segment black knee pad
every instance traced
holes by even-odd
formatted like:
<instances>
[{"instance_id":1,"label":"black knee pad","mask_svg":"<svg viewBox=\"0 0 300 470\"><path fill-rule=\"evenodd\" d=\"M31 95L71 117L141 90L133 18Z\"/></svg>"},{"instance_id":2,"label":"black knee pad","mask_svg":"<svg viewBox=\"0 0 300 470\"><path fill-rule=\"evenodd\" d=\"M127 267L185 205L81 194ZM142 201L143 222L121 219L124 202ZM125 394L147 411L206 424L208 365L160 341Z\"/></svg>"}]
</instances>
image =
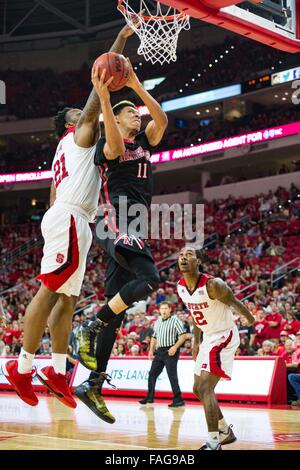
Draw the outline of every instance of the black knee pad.
<instances>
[{"instance_id":1,"label":"black knee pad","mask_svg":"<svg viewBox=\"0 0 300 470\"><path fill-rule=\"evenodd\" d=\"M160 277L157 271L155 272L154 272L150 275L143 276L142 279L143 280L148 284L150 290L149 293L156 291L159 287L160 279Z\"/></svg>"}]
</instances>

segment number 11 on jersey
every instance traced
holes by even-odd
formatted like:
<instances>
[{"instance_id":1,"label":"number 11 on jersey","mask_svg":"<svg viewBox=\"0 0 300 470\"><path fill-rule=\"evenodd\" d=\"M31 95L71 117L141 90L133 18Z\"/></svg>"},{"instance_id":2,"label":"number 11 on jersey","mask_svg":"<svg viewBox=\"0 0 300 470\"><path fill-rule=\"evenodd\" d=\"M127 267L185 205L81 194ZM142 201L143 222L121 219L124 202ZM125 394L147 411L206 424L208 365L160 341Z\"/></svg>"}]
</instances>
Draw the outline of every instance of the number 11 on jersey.
<instances>
[{"instance_id":1,"label":"number 11 on jersey","mask_svg":"<svg viewBox=\"0 0 300 470\"><path fill-rule=\"evenodd\" d=\"M140 178L146 179L147 177L147 163L138 163L138 173L137 177Z\"/></svg>"}]
</instances>

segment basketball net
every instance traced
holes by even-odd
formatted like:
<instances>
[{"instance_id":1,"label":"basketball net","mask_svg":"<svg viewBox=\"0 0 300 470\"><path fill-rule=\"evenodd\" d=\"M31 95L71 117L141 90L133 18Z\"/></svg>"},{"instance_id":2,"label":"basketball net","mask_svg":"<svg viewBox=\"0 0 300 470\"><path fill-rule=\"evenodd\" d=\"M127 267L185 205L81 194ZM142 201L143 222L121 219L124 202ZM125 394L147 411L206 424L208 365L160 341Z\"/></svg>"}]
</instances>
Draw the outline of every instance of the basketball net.
<instances>
[{"instance_id":1,"label":"basketball net","mask_svg":"<svg viewBox=\"0 0 300 470\"><path fill-rule=\"evenodd\" d=\"M137 51L139 55L143 55L146 61L150 61L153 64L158 63L162 64L177 61L177 46L179 34L183 28L185 30L190 30L190 17L182 13L178 13L174 8L163 6L158 2L155 14L150 12L149 8L146 3L147 0L140 0L140 5L139 12L134 11L130 4L130 0L118 0L118 9L124 16L129 27L133 29L140 39L140 45Z\"/></svg>"}]
</instances>

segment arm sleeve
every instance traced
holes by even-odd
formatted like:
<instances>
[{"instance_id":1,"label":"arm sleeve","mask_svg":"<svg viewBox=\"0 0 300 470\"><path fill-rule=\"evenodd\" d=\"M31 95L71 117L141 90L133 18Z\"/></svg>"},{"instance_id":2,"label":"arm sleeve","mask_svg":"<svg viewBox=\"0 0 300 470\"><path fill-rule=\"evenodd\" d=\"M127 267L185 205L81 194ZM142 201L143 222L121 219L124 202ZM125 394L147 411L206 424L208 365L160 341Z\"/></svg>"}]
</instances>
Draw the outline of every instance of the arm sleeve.
<instances>
[{"instance_id":1,"label":"arm sleeve","mask_svg":"<svg viewBox=\"0 0 300 470\"><path fill-rule=\"evenodd\" d=\"M97 144L94 159L94 163L95 165L99 165L103 160L106 160L106 158L103 151L104 150L104 146L106 142L106 140L103 136L102 138L100 138Z\"/></svg>"}]
</instances>

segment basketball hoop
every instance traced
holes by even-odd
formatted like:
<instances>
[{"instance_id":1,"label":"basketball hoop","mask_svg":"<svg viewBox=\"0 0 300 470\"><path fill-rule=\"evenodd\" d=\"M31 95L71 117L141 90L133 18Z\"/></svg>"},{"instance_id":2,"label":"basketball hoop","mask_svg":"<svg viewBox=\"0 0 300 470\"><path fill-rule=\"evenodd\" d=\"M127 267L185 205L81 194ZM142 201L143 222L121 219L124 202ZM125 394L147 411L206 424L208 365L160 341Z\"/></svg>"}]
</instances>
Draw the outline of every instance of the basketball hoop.
<instances>
[{"instance_id":1,"label":"basketball hoop","mask_svg":"<svg viewBox=\"0 0 300 470\"><path fill-rule=\"evenodd\" d=\"M147 0L140 0L140 5L139 12L134 11L130 4L130 0L118 0L118 9L124 16L129 27L133 29L138 36L141 42L137 53L144 56L145 60L149 61L153 64L159 62L160 64L174 62L178 59L176 53L179 33L183 30L190 30L190 17L184 13L177 12L174 8L164 6L157 2L156 12L151 13L147 4Z\"/></svg>"}]
</instances>

